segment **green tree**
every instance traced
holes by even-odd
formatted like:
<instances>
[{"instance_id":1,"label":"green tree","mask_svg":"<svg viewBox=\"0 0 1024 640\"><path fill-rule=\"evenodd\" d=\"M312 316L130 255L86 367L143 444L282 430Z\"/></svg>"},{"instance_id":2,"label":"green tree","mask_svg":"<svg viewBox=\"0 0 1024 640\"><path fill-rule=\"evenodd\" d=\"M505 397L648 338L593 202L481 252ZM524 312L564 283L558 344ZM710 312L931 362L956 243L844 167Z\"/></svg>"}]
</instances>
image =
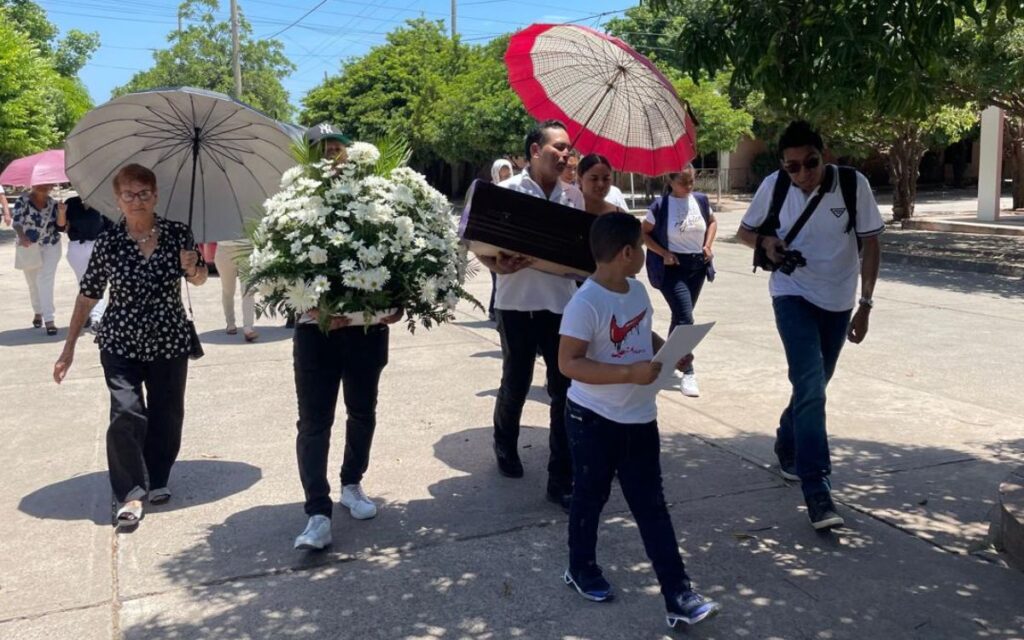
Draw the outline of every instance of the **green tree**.
<instances>
[{"instance_id":1,"label":"green tree","mask_svg":"<svg viewBox=\"0 0 1024 640\"><path fill-rule=\"evenodd\" d=\"M679 51L674 45L682 32L684 23L682 17L660 14L645 4L627 10L623 17L610 20L606 26L609 32L623 40L639 52L651 59L672 82L679 96L689 104L699 122L697 130L697 145L700 153L734 150L743 137L752 135L753 117L742 105L742 99L730 96L731 72L719 70L714 80L707 74L700 75L698 83L684 73L688 70Z\"/></svg>"},{"instance_id":2,"label":"green tree","mask_svg":"<svg viewBox=\"0 0 1024 640\"><path fill-rule=\"evenodd\" d=\"M135 74L125 85L116 88L113 93L115 97L128 93L161 87L178 86L191 86L231 94L234 86L231 58L232 47L230 23L216 20L215 13L219 6L217 0L186 0L179 7L179 17L189 23L183 30L171 32L168 37L169 47L155 52L153 68ZM240 61L243 90L240 99L276 119L289 120L292 114L292 107L282 81L296 68L283 53L283 44L278 40L254 40L250 23L241 15L239 28L240 44Z\"/></svg>"},{"instance_id":3,"label":"green tree","mask_svg":"<svg viewBox=\"0 0 1024 640\"><path fill-rule=\"evenodd\" d=\"M4 165L12 159L45 149L56 144L59 139L56 123L57 108L50 89L58 78L48 59L39 52L19 29L15 28L16 21L7 19L7 10L0 8L0 69L4 69L0 76L0 165Z\"/></svg>"},{"instance_id":4,"label":"green tree","mask_svg":"<svg viewBox=\"0 0 1024 640\"><path fill-rule=\"evenodd\" d=\"M93 106L88 92L76 76L100 45L99 35L95 33L86 33L76 29L69 30L61 41L57 39L59 31L49 20L44 10L37 4L28 0L0 0L0 8L4 11L11 26L19 31L19 39L27 46L33 47L49 68L42 85L53 104L53 120L32 125L53 126L63 135L70 132L80 117Z\"/></svg>"},{"instance_id":5,"label":"green tree","mask_svg":"<svg viewBox=\"0 0 1024 640\"><path fill-rule=\"evenodd\" d=\"M995 106L1002 108L1006 114L1005 142L1011 159L1007 170L1013 179L1013 205L1014 209L1024 207L1024 23L1009 20L1005 14L995 14L981 30L971 23L961 22L953 67L954 78L952 89L979 103L982 107Z\"/></svg>"},{"instance_id":6,"label":"green tree","mask_svg":"<svg viewBox=\"0 0 1024 640\"><path fill-rule=\"evenodd\" d=\"M438 157L436 148L439 134L437 105L449 80L465 71L469 54L447 37L443 23L415 18L388 34L385 44L373 48L364 56L346 61L337 75L328 78L304 97L300 120L308 126L322 121L333 121L356 138L371 140L393 133L403 136L410 143L414 164L421 166Z\"/></svg>"},{"instance_id":7,"label":"green tree","mask_svg":"<svg viewBox=\"0 0 1024 640\"><path fill-rule=\"evenodd\" d=\"M767 107L794 117L805 117L818 123L848 122L853 126L892 123L879 129L894 136L882 147L889 148L890 174L894 184L894 218L900 219L912 217L918 168L916 150L928 146L929 123L943 119L947 109L965 108L967 101L950 93L950 59L959 20L981 19L972 0L936 0L924 4L911 0L866 1L860 0L775 0L754 3L736 0L652 0L652 4L682 17L682 29L676 41L688 73L695 78L732 67L732 81L762 92ZM986 11L1004 7L1016 12L1024 0L992 0Z\"/></svg>"},{"instance_id":8,"label":"green tree","mask_svg":"<svg viewBox=\"0 0 1024 640\"><path fill-rule=\"evenodd\" d=\"M488 164L496 158L521 154L524 135L534 120L526 111L518 97L509 86L503 58L509 39L507 35L482 46L462 48L461 54L464 58L465 71L453 77L447 84L436 106L435 133L431 136L437 140L436 152L452 165L467 161L477 165Z\"/></svg>"}]
</instances>

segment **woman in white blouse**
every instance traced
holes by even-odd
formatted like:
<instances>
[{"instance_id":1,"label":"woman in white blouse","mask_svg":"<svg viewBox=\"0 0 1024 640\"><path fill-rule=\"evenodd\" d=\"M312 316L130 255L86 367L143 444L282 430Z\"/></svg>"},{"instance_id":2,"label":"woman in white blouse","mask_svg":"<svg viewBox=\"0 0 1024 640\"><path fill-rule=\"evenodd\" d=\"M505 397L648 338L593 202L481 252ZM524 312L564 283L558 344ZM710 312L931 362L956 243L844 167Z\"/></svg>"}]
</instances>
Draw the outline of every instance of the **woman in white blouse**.
<instances>
[{"instance_id":1,"label":"woman in white blouse","mask_svg":"<svg viewBox=\"0 0 1024 640\"><path fill-rule=\"evenodd\" d=\"M652 285L661 291L671 310L671 327L694 324L693 311L705 280L713 280L712 249L717 229L717 222L710 209L710 204L706 195L693 190L695 175L694 169L689 165L680 172L669 174L669 188L649 208L643 224L643 235L647 248L647 271ZM680 386L683 396L698 397L699 390L692 364L683 374Z\"/></svg>"}]
</instances>

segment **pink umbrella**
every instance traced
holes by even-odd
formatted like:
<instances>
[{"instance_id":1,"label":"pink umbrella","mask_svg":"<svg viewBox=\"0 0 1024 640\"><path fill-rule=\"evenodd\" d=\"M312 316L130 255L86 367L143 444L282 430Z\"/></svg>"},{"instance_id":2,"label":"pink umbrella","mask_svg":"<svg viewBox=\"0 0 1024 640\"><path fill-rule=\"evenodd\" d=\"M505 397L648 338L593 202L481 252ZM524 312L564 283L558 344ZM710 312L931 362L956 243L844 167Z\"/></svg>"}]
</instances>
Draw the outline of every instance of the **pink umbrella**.
<instances>
[{"instance_id":1,"label":"pink umbrella","mask_svg":"<svg viewBox=\"0 0 1024 640\"><path fill-rule=\"evenodd\" d=\"M12 161L0 175L0 184L14 186L29 187L42 184L57 184L70 182L64 171L64 150L49 150Z\"/></svg>"},{"instance_id":2,"label":"pink umbrella","mask_svg":"<svg viewBox=\"0 0 1024 640\"><path fill-rule=\"evenodd\" d=\"M696 122L685 103L680 100L669 80L646 58L616 38L576 24L535 24L512 35L505 57L511 86L520 97L527 111L537 119L558 119L564 122L575 147L583 153L595 152L606 156L615 169L654 176L680 170L696 154Z\"/></svg>"}]
</instances>

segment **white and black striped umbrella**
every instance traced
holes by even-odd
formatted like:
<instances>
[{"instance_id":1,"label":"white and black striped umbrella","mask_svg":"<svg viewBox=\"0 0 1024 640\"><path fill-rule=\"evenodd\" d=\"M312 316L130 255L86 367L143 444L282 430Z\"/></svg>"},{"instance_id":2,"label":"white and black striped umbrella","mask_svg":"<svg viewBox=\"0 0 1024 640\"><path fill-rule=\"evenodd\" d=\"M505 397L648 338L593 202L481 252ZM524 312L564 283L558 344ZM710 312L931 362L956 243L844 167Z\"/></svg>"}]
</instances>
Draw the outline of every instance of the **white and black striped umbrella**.
<instances>
[{"instance_id":1,"label":"white and black striped umbrella","mask_svg":"<svg viewBox=\"0 0 1024 640\"><path fill-rule=\"evenodd\" d=\"M159 194L157 213L165 218L190 224L197 242L212 242L242 238L245 220L262 216L262 203L278 190L282 173L296 164L290 150L291 140L283 125L242 103L220 93L187 87L139 92L119 97L85 114L66 140L66 173L86 203L117 220L120 216L111 182L120 167L135 162L155 171Z\"/></svg>"}]
</instances>

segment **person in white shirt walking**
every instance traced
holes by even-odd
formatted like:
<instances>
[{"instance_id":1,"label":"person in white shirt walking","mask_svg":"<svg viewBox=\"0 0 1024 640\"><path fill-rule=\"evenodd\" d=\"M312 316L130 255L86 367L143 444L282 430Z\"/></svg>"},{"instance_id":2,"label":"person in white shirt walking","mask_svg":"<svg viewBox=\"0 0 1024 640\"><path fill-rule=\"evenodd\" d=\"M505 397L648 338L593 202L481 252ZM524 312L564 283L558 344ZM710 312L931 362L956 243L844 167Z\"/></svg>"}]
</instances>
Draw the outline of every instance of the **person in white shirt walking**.
<instances>
[{"instance_id":1,"label":"person in white shirt walking","mask_svg":"<svg viewBox=\"0 0 1024 640\"><path fill-rule=\"evenodd\" d=\"M647 246L647 272L652 286L660 290L671 310L671 327L694 324L694 310L705 280L714 280L713 245L717 231L717 222L710 208L709 199L705 194L693 191L695 172L692 166L687 166L681 172L669 174L669 189L651 204L643 222L644 241ZM680 389L684 396L698 397L700 393L692 363L682 374Z\"/></svg>"},{"instance_id":2,"label":"person in white shirt walking","mask_svg":"<svg viewBox=\"0 0 1024 640\"><path fill-rule=\"evenodd\" d=\"M826 387L833 374L845 340L858 344L866 337L880 263L880 240L884 225L867 179L852 169L824 164L822 139L807 122L792 122L780 138L782 169L764 179L743 218L738 236L745 245L764 252L765 264L779 266L772 273L769 284L777 328L785 350L793 392L776 431L775 451L784 478L800 481L810 521L815 529L828 529L844 525L831 496L831 465L826 428ZM861 297L855 307L859 274Z\"/></svg>"},{"instance_id":3,"label":"person in white shirt walking","mask_svg":"<svg viewBox=\"0 0 1024 640\"><path fill-rule=\"evenodd\" d=\"M545 362L547 373L547 392L550 398L550 422L547 497L567 510L571 494L571 465L564 420L565 398L570 381L558 370L557 357L562 312L576 290L575 281L531 269L529 258L501 253L496 257L481 257L483 264L497 274L495 308L502 349L503 371L494 411L494 449L499 471L507 477L520 478L524 473L518 450L521 415L532 381L536 356L539 350ZM525 144L529 165L523 172L503 182L500 186L579 209L583 207L582 196L577 188L559 181L570 154L570 141L563 123L550 119L539 124L527 134Z\"/></svg>"},{"instance_id":4,"label":"person in white shirt walking","mask_svg":"<svg viewBox=\"0 0 1024 640\"><path fill-rule=\"evenodd\" d=\"M226 334L231 335L237 335L235 308L235 295L239 278L238 260L243 259L246 253L246 243L242 241L222 241L217 244L214 260L221 283L222 293L222 303L226 325ZM254 292L245 290L244 285L241 298L243 327L243 337L246 342L253 342L258 339L258 333L254 330L255 314Z\"/></svg>"}]
</instances>

